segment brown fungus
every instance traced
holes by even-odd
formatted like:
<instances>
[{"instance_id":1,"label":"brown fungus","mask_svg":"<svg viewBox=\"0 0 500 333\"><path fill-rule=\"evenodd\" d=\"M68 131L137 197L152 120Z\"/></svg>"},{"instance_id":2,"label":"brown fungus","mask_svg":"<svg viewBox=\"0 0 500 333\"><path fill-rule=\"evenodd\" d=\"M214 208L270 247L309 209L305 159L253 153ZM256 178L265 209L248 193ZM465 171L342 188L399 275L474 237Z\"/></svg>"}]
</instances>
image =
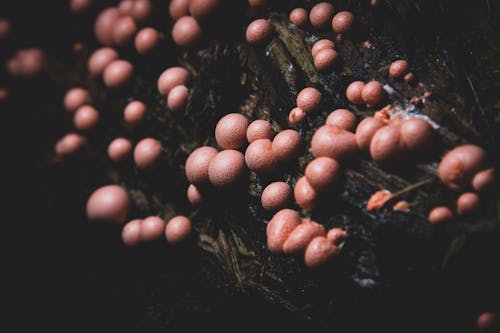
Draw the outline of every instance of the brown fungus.
<instances>
[{"instance_id":1,"label":"brown fungus","mask_svg":"<svg viewBox=\"0 0 500 333\"><path fill-rule=\"evenodd\" d=\"M107 185L98 189L91 194L87 202L86 209L87 216L90 220L97 221L107 221L122 225L125 222L128 212L130 204L130 199L125 189L118 185Z\"/></svg>"},{"instance_id":2,"label":"brown fungus","mask_svg":"<svg viewBox=\"0 0 500 333\"><path fill-rule=\"evenodd\" d=\"M347 11L341 11L336 14L331 21L331 25L335 33L340 34L345 34L349 33L352 29L354 25L355 19L354 15L351 12Z\"/></svg>"},{"instance_id":3,"label":"brown fungus","mask_svg":"<svg viewBox=\"0 0 500 333\"><path fill-rule=\"evenodd\" d=\"M249 44L259 45L265 43L270 39L273 29L271 24L268 20L262 19L257 19L249 24L246 30L246 39Z\"/></svg>"},{"instance_id":4,"label":"brown fungus","mask_svg":"<svg viewBox=\"0 0 500 333\"><path fill-rule=\"evenodd\" d=\"M301 223L301 219L298 212L290 209L284 209L277 212L269 222L266 227L267 245L269 250L274 253L279 253L283 252L283 246L291 232Z\"/></svg>"},{"instance_id":5,"label":"brown fungus","mask_svg":"<svg viewBox=\"0 0 500 333\"><path fill-rule=\"evenodd\" d=\"M324 125L317 130L314 134L311 141L311 151L315 157L329 157L341 162L353 158L358 153L358 148L355 135L350 132L335 126L328 125Z\"/></svg>"},{"instance_id":6,"label":"brown fungus","mask_svg":"<svg viewBox=\"0 0 500 333\"><path fill-rule=\"evenodd\" d=\"M316 88L308 87L301 90L298 95L296 101L297 107L302 110L307 114L311 113L317 110L321 104L321 94Z\"/></svg>"},{"instance_id":7,"label":"brown fungus","mask_svg":"<svg viewBox=\"0 0 500 333\"><path fill-rule=\"evenodd\" d=\"M448 152L442 159L439 165L438 172L440 178L443 183L453 190L458 191L463 190L469 186L472 180L473 176L485 166L487 159L487 155L485 150L478 146L469 144L465 144L455 148Z\"/></svg>"},{"instance_id":8,"label":"brown fungus","mask_svg":"<svg viewBox=\"0 0 500 333\"><path fill-rule=\"evenodd\" d=\"M338 182L340 178L341 168L340 164L335 160L329 157L318 157L312 161L308 164L305 170L305 176L310 184L316 191L321 192L330 192L335 186Z\"/></svg>"},{"instance_id":9,"label":"brown fungus","mask_svg":"<svg viewBox=\"0 0 500 333\"><path fill-rule=\"evenodd\" d=\"M278 161L273 152L272 145L272 141L268 139L258 139L249 144L246 150L245 155L245 160L248 168L258 174L263 175L268 175L276 171L278 167Z\"/></svg>"},{"instance_id":10,"label":"brown fungus","mask_svg":"<svg viewBox=\"0 0 500 333\"><path fill-rule=\"evenodd\" d=\"M353 131L356 126L357 121L355 115L350 111L346 109L336 109L329 114L325 122L326 125L333 125L348 131Z\"/></svg>"},{"instance_id":11,"label":"brown fungus","mask_svg":"<svg viewBox=\"0 0 500 333\"><path fill-rule=\"evenodd\" d=\"M323 29L328 27L333 17L334 17L335 9L333 5L329 3L325 2L321 2L312 7L309 15L309 19L313 27L319 29Z\"/></svg>"},{"instance_id":12,"label":"brown fungus","mask_svg":"<svg viewBox=\"0 0 500 333\"><path fill-rule=\"evenodd\" d=\"M183 16L176 21L172 29L172 37L175 43L179 46L188 48L192 48L196 46L200 43L203 36L203 32L199 24L193 17L187 16Z\"/></svg>"},{"instance_id":13,"label":"brown fungus","mask_svg":"<svg viewBox=\"0 0 500 333\"><path fill-rule=\"evenodd\" d=\"M313 221L305 220L292 231L283 245L283 252L286 254L290 254L304 252L311 240L318 236L325 236L326 232L325 228L320 224Z\"/></svg>"},{"instance_id":14,"label":"brown fungus","mask_svg":"<svg viewBox=\"0 0 500 333\"><path fill-rule=\"evenodd\" d=\"M308 15L307 11L303 8L295 8L290 12L289 17L290 22L299 27L304 27L308 22Z\"/></svg>"},{"instance_id":15,"label":"brown fungus","mask_svg":"<svg viewBox=\"0 0 500 333\"><path fill-rule=\"evenodd\" d=\"M287 183L283 182L273 182L265 187L262 193L261 197L261 201L262 207L266 210L271 211L275 211L286 208L291 204L293 196L292 189Z\"/></svg>"},{"instance_id":16,"label":"brown fungus","mask_svg":"<svg viewBox=\"0 0 500 333\"><path fill-rule=\"evenodd\" d=\"M247 175L247 170L244 155L238 151L229 149L219 152L211 161L209 165L208 173L210 181L215 187L228 188L235 187L241 184L245 179Z\"/></svg>"}]
</instances>

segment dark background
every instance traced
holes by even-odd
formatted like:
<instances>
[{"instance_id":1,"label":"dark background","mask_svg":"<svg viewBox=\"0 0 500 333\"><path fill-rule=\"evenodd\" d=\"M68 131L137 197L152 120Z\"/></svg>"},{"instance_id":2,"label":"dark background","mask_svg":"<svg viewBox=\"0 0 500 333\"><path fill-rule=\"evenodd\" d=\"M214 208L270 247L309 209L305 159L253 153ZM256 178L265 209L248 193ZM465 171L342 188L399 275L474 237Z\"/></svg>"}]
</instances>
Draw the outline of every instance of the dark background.
<instances>
[{"instance_id":1,"label":"dark background","mask_svg":"<svg viewBox=\"0 0 500 333\"><path fill-rule=\"evenodd\" d=\"M50 80L17 81L10 78L1 70L1 83L12 87L13 96L8 103L0 106L4 172L3 201L5 205L2 237L4 246L7 305L12 312L7 319L13 322L16 332L35 328L57 331L185 332L266 331L277 330L290 332L319 331L336 331L336 325L329 317L311 318L299 317L287 311L277 303L238 290L226 280L224 273L210 256L190 244L181 250L159 245L130 250L121 245L119 231L111 226L89 224L84 215L85 202L91 190L107 180L98 159L70 159L64 162L54 158L52 151L54 143L68 129L68 120L61 117L63 94L68 87L86 79L79 71L85 66L73 57L73 43L80 41L95 47L90 27L91 18L70 18L64 1L28 1L24 0L0 4L1 15L12 18L16 29L14 41L2 41L0 58L3 62L20 46L40 46L61 63L51 65ZM485 235L469 243L447 274L422 276L420 281L408 280L387 294L368 293L360 301L360 313L349 313L348 324L338 331L400 332L427 331L472 332L475 318L481 311L498 309L500 275L497 269L500 257L498 237ZM448 43L461 44L453 38L456 31L469 29L464 18L469 15L469 9L480 3L461 1L448 2L451 8L447 17L434 16L431 8L434 1L422 1L422 6L429 6L428 15L409 23L404 28L414 32L417 39L435 34L446 37ZM485 14L490 23L499 27L497 1L480 2L491 10ZM443 308L437 310L433 303L439 303ZM158 8L166 10L165 3Z\"/></svg>"}]
</instances>

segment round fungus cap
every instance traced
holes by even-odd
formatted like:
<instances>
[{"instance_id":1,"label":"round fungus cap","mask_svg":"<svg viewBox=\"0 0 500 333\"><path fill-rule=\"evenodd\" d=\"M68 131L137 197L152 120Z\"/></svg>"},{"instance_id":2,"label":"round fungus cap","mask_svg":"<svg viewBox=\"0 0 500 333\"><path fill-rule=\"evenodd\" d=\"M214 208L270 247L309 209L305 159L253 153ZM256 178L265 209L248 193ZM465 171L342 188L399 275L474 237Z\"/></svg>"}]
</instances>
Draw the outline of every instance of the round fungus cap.
<instances>
[{"instance_id":1,"label":"round fungus cap","mask_svg":"<svg viewBox=\"0 0 500 333\"><path fill-rule=\"evenodd\" d=\"M362 92L364 88L365 84L364 82L360 81L355 81L351 83L350 83L346 90L346 96L349 101L354 104L359 105L364 103L363 97L362 96Z\"/></svg>"},{"instance_id":2,"label":"round fungus cap","mask_svg":"<svg viewBox=\"0 0 500 333\"><path fill-rule=\"evenodd\" d=\"M303 110L297 107L296 107L290 111L288 120L291 125L297 125L301 123L305 118L307 115Z\"/></svg>"},{"instance_id":3,"label":"round fungus cap","mask_svg":"<svg viewBox=\"0 0 500 333\"><path fill-rule=\"evenodd\" d=\"M185 169L186 176L191 183L196 185L209 183L210 180L208 172L210 163L212 160L218 153L216 149L212 147L208 146L203 146L193 151L186 160Z\"/></svg>"},{"instance_id":4,"label":"round fungus cap","mask_svg":"<svg viewBox=\"0 0 500 333\"><path fill-rule=\"evenodd\" d=\"M140 30L135 37L134 43L136 49L138 53L142 55L149 54L153 52L157 46L160 40L160 36L158 31L151 27L147 27Z\"/></svg>"},{"instance_id":5,"label":"round fungus cap","mask_svg":"<svg viewBox=\"0 0 500 333\"><path fill-rule=\"evenodd\" d=\"M273 29L271 24L268 20L262 19L257 19L249 24L246 30L246 39L248 43L253 44L262 44L268 41L272 35Z\"/></svg>"},{"instance_id":6,"label":"round fungus cap","mask_svg":"<svg viewBox=\"0 0 500 333\"><path fill-rule=\"evenodd\" d=\"M370 154L374 161L380 164L388 166L392 166L402 161L406 156L403 144L401 142L400 127L396 125L388 125L377 130L372 139L370 145Z\"/></svg>"},{"instance_id":7,"label":"round fungus cap","mask_svg":"<svg viewBox=\"0 0 500 333\"><path fill-rule=\"evenodd\" d=\"M196 207L201 205L204 203L205 199L202 192L193 184L190 184L187 190L187 197L192 206Z\"/></svg>"},{"instance_id":8,"label":"round fungus cap","mask_svg":"<svg viewBox=\"0 0 500 333\"><path fill-rule=\"evenodd\" d=\"M135 219L125 224L122 230L121 237L124 244L129 247L133 247L138 245L141 241L141 232L140 234L142 220L140 219Z\"/></svg>"},{"instance_id":9,"label":"round fungus cap","mask_svg":"<svg viewBox=\"0 0 500 333\"><path fill-rule=\"evenodd\" d=\"M455 147L444 156L439 165L438 172L440 178L443 183L453 190L459 191L464 189L470 185L473 176L484 167L487 161L487 155L485 150L478 146L469 144Z\"/></svg>"},{"instance_id":10,"label":"round fungus cap","mask_svg":"<svg viewBox=\"0 0 500 333\"><path fill-rule=\"evenodd\" d=\"M203 36L202 30L199 24L193 17L189 16L183 16L176 21L173 27L172 32L172 37L175 43L179 46L188 48L192 48L196 46L200 43Z\"/></svg>"},{"instance_id":11,"label":"round fungus cap","mask_svg":"<svg viewBox=\"0 0 500 333\"><path fill-rule=\"evenodd\" d=\"M307 114L311 113L317 110L321 104L321 94L316 88L308 87L301 90L296 99L297 107L303 110Z\"/></svg>"},{"instance_id":12,"label":"round fungus cap","mask_svg":"<svg viewBox=\"0 0 500 333\"><path fill-rule=\"evenodd\" d=\"M429 212L428 219L429 223L435 224L439 223L446 222L453 220L453 212L447 207L443 206L439 206L434 208Z\"/></svg>"},{"instance_id":13,"label":"round fungus cap","mask_svg":"<svg viewBox=\"0 0 500 333\"><path fill-rule=\"evenodd\" d=\"M401 123L400 131L401 137L402 142L409 151L414 152L418 154L424 154L432 148L434 143L434 131L430 124L425 120L421 118L414 117L409 119L405 120Z\"/></svg>"},{"instance_id":14,"label":"round fungus cap","mask_svg":"<svg viewBox=\"0 0 500 333\"><path fill-rule=\"evenodd\" d=\"M457 209L458 213L463 214L469 214L473 213L479 209L480 205L480 197L475 193L471 192L467 192L462 194L461 194L457 200Z\"/></svg>"},{"instance_id":15,"label":"round fungus cap","mask_svg":"<svg viewBox=\"0 0 500 333\"><path fill-rule=\"evenodd\" d=\"M304 27L308 22L308 15L307 11L303 8L295 8L290 12L289 17L290 22L299 27Z\"/></svg>"},{"instance_id":16,"label":"round fungus cap","mask_svg":"<svg viewBox=\"0 0 500 333\"><path fill-rule=\"evenodd\" d=\"M99 120L99 114L97 110L93 107L89 105L83 105L75 111L73 120L75 127L79 130L90 130L94 128L97 124Z\"/></svg>"},{"instance_id":17,"label":"round fungus cap","mask_svg":"<svg viewBox=\"0 0 500 333\"><path fill-rule=\"evenodd\" d=\"M165 70L160 76L157 84L158 90L162 95L167 96L173 88L179 85L186 85L189 79L189 74L187 70L182 67L176 66L177 67L172 67Z\"/></svg>"},{"instance_id":18,"label":"round fungus cap","mask_svg":"<svg viewBox=\"0 0 500 333\"><path fill-rule=\"evenodd\" d=\"M106 46L110 46L114 44L113 35L113 29L117 21L121 15L118 9L114 7L109 7L105 9L97 16L94 27L95 36L100 43Z\"/></svg>"},{"instance_id":19,"label":"round fungus cap","mask_svg":"<svg viewBox=\"0 0 500 333\"><path fill-rule=\"evenodd\" d=\"M261 201L262 207L266 210L271 211L275 211L286 208L291 204L293 195L292 192L292 188L287 183L283 182L273 182L265 187L262 193L261 197Z\"/></svg>"},{"instance_id":20,"label":"round fungus cap","mask_svg":"<svg viewBox=\"0 0 500 333\"><path fill-rule=\"evenodd\" d=\"M189 12L196 20L201 21L205 21L209 19L214 17L219 9L222 1L220 0L189 0Z\"/></svg>"},{"instance_id":21,"label":"round fungus cap","mask_svg":"<svg viewBox=\"0 0 500 333\"><path fill-rule=\"evenodd\" d=\"M273 140L272 145L273 152L275 156L280 162L285 163L290 163L298 157L301 152L303 147L303 143L299 133L296 131L291 129L287 129L282 131L277 134Z\"/></svg>"},{"instance_id":22,"label":"round fungus cap","mask_svg":"<svg viewBox=\"0 0 500 333\"><path fill-rule=\"evenodd\" d=\"M0 39L4 39L9 38L12 32L12 22L8 19L4 18L0 18Z\"/></svg>"},{"instance_id":23,"label":"round fungus cap","mask_svg":"<svg viewBox=\"0 0 500 333\"><path fill-rule=\"evenodd\" d=\"M157 216L151 216L146 218L142 222L140 231L141 241L146 242L154 242L163 239L165 232L166 223L163 219Z\"/></svg>"},{"instance_id":24,"label":"round fungus cap","mask_svg":"<svg viewBox=\"0 0 500 333\"><path fill-rule=\"evenodd\" d=\"M333 244L330 240L323 236L318 236L311 240L311 241L308 245L305 252L304 259L305 265L309 268L315 268L323 264L335 256L338 252L338 247Z\"/></svg>"},{"instance_id":25,"label":"round fungus cap","mask_svg":"<svg viewBox=\"0 0 500 333\"><path fill-rule=\"evenodd\" d=\"M245 154L245 160L248 168L258 174L270 174L276 171L278 165L278 161L275 156L272 149L272 142L268 139L259 139L252 142L247 148Z\"/></svg>"},{"instance_id":26,"label":"round fungus cap","mask_svg":"<svg viewBox=\"0 0 500 333\"><path fill-rule=\"evenodd\" d=\"M91 8L93 4L93 0L70 0L69 5L70 12L74 15L80 15L85 13Z\"/></svg>"},{"instance_id":27,"label":"round fungus cap","mask_svg":"<svg viewBox=\"0 0 500 333\"><path fill-rule=\"evenodd\" d=\"M494 329L498 327L497 314L496 314L492 312L482 312L477 318L476 323L476 327L482 332L491 332L498 331Z\"/></svg>"},{"instance_id":28,"label":"round fungus cap","mask_svg":"<svg viewBox=\"0 0 500 333\"><path fill-rule=\"evenodd\" d=\"M326 71L332 69L338 62L340 58L338 52L333 49L325 49L320 51L319 51L315 57L314 58L314 63L316 68L320 71Z\"/></svg>"},{"instance_id":29,"label":"round fungus cap","mask_svg":"<svg viewBox=\"0 0 500 333\"><path fill-rule=\"evenodd\" d=\"M105 47L97 50L93 52L88 61L87 66L88 70L92 76L99 76L103 74L105 68L112 62L118 58L118 53L113 49L109 47Z\"/></svg>"},{"instance_id":30,"label":"round fungus cap","mask_svg":"<svg viewBox=\"0 0 500 333\"><path fill-rule=\"evenodd\" d=\"M178 85L171 89L171 90L167 97L167 105L170 110L177 113L184 111L188 101L189 94L189 90L186 86L182 85Z\"/></svg>"},{"instance_id":31,"label":"round fungus cap","mask_svg":"<svg viewBox=\"0 0 500 333\"><path fill-rule=\"evenodd\" d=\"M472 180L472 187L473 187L475 191L481 192L485 192L489 191L493 189L496 182L495 170L494 168L490 168L481 171L475 174Z\"/></svg>"},{"instance_id":32,"label":"round fungus cap","mask_svg":"<svg viewBox=\"0 0 500 333\"><path fill-rule=\"evenodd\" d=\"M311 50L311 54L314 59L320 51L329 49L333 49L336 47L335 46L334 42L329 39L322 39L316 42L315 42Z\"/></svg>"},{"instance_id":33,"label":"round fungus cap","mask_svg":"<svg viewBox=\"0 0 500 333\"><path fill-rule=\"evenodd\" d=\"M230 113L221 118L218 122L216 126L215 133L215 138L220 147L224 149L238 149L242 147L246 142L246 134L248 126L248 121L243 115L236 113Z\"/></svg>"},{"instance_id":34,"label":"round fungus cap","mask_svg":"<svg viewBox=\"0 0 500 333\"><path fill-rule=\"evenodd\" d=\"M312 221L304 221L293 230L288 237L283 246L283 252L286 254L290 254L304 252L313 238L320 236L325 236L326 232L325 228L321 225L316 222Z\"/></svg>"},{"instance_id":35,"label":"round fungus cap","mask_svg":"<svg viewBox=\"0 0 500 333\"><path fill-rule=\"evenodd\" d=\"M146 111L146 107L144 103L140 101L133 101L129 103L128 103L124 110L124 118L125 122L131 125L136 125L140 123L145 119Z\"/></svg>"},{"instance_id":36,"label":"round fungus cap","mask_svg":"<svg viewBox=\"0 0 500 333\"><path fill-rule=\"evenodd\" d=\"M151 171L155 169L160 161L162 153L162 147L160 143L156 140L152 138L146 138L138 142L134 150L134 160L137 168L147 171Z\"/></svg>"},{"instance_id":37,"label":"round fungus cap","mask_svg":"<svg viewBox=\"0 0 500 333\"><path fill-rule=\"evenodd\" d=\"M169 4L169 13L172 19L176 20L184 16L188 16L189 14L189 6L190 0L171 0Z\"/></svg>"},{"instance_id":38,"label":"round fungus cap","mask_svg":"<svg viewBox=\"0 0 500 333\"><path fill-rule=\"evenodd\" d=\"M56 143L55 147L55 151L57 155L72 155L76 153L82 149L86 143L86 139L82 136L78 134L74 133L69 133L64 136Z\"/></svg>"},{"instance_id":39,"label":"round fungus cap","mask_svg":"<svg viewBox=\"0 0 500 333\"><path fill-rule=\"evenodd\" d=\"M137 26L134 20L131 16L124 16L117 19L113 27L112 34L113 44L119 46L123 46L127 44L131 41L135 34L137 30Z\"/></svg>"},{"instance_id":40,"label":"round fungus cap","mask_svg":"<svg viewBox=\"0 0 500 333\"><path fill-rule=\"evenodd\" d=\"M367 117L360 122L356 129L356 141L360 150L367 151L370 149L370 144L373 137L378 130L387 125L383 121L377 118L371 117Z\"/></svg>"},{"instance_id":41,"label":"round fungus cap","mask_svg":"<svg viewBox=\"0 0 500 333\"><path fill-rule=\"evenodd\" d=\"M389 70L389 74L390 76L395 78L399 78L406 74L409 68L409 63L405 60L395 60L390 66Z\"/></svg>"},{"instance_id":42,"label":"round fungus cap","mask_svg":"<svg viewBox=\"0 0 500 333\"><path fill-rule=\"evenodd\" d=\"M267 139L272 140L274 136L274 132L270 122L265 120L259 119L251 122L247 129L246 136L249 143L251 143L256 140L261 139Z\"/></svg>"},{"instance_id":43,"label":"round fungus cap","mask_svg":"<svg viewBox=\"0 0 500 333\"><path fill-rule=\"evenodd\" d=\"M99 221L107 221L122 225L125 222L128 212L130 204L129 196L124 188L118 185L107 185L98 189L91 194L87 202L86 210L87 216L90 220Z\"/></svg>"},{"instance_id":44,"label":"round fungus cap","mask_svg":"<svg viewBox=\"0 0 500 333\"><path fill-rule=\"evenodd\" d=\"M333 244L338 246L342 244L348 236L348 234L346 231L339 228L333 228L328 231L328 232L326 236L328 240L330 240Z\"/></svg>"},{"instance_id":45,"label":"round fungus cap","mask_svg":"<svg viewBox=\"0 0 500 333\"><path fill-rule=\"evenodd\" d=\"M332 190L338 182L340 178L341 168L340 164L332 158L326 157L318 157L312 161L308 164L305 170L305 176L310 185L318 192L328 192Z\"/></svg>"},{"instance_id":46,"label":"round fungus cap","mask_svg":"<svg viewBox=\"0 0 500 333\"><path fill-rule=\"evenodd\" d=\"M115 162L122 162L126 160L130 157L132 150L132 145L130 141L124 138L117 138L112 141L108 147L108 155L111 160Z\"/></svg>"},{"instance_id":47,"label":"round fungus cap","mask_svg":"<svg viewBox=\"0 0 500 333\"><path fill-rule=\"evenodd\" d=\"M168 243L173 244L178 244L184 241L190 236L192 228L192 223L190 219L185 216L178 215L174 217L168 221L165 230L165 235Z\"/></svg>"},{"instance_id":48,"label":"round fungus cap","mask_svg":"<svg viewBox=\"0 0 500 333\"><path fill-rule=\"evenodd\" d=\"M314 134L311 141L311 148L312 152L315 157L329 157L341 162L352 158L357 155L358 149L356 139L354 134L338 127L329 125L324 125L317 130Z\"/></svg>"},{"instance_id":49,"label":"round fungus cap","mask_svg":"<svg viewBox=\"0 0 500 333\"><path fill-rule=\"evenodd\" d=\"M310 21L312 26L318 29L323 29L328 27L335 13L335 9L333 5L329 3L325 2L320 2L311 8L309 16Z\"/></svg>"},{"instance_id":50,"label":"round fungus cap","mask_svg":"<svg viewBox=\"0 0 500 333\"><path fill-rule=\"evenodd\" d=\"M318 192L312 187L305 176L299 178L299 179L295 185L294 190L294 195L296 203L302 208L308 210L314 209L318 205L319 196Z\"/></svg>"},{"instance_id":51,"label":"round fungus cap","mask_svg":"<svg viewBox=\"0 0 500 333\"><path fill-rule=\"evenodd\" d=\"M356 120L356 116L350 111L346 109L336 109L329 114L325 122L326 125L331 125L336 126L345 130L353 131L356 126L357 121Z\"/></svg>"},{"instance_id":52,"label":"round fungus cap","mask_svg":"<svg viewBox=\"0 0 500 333\"><path fill-rule=\"evenodd\" d=\"M269 222L266 227L267 245L269 250L274 253L281 253L283 250L283 246L291 232L301 223L301 219L298 212L290 209L283 209L278 211Z\"/></svg>"},{"instance_id":53,"label":"round fungus cap","mask_svg":"<svg viewBox=\"0 0 500 333\"><path fill-rule=\"evenodd\" d=\"M225 150L218 153L211 161L209 165L208 173L210 181L214 186L223 188L234 187L240 184L247 177L247 170L243 154L235 150Z\"/></svg>"},{"instance_id":54,"label":"round fungus cap","mask_svg":"<svg viewBox=\"0 0 500 333\"><path fill-rule=\"evenodd\" d=\"M113 89L117 89L121 88L127 84L130 80L132 76L134 68L130 62L123 60L114 60L104 69L103 78L105 85L109 88Z\"/></svg>"},{"instance_id":55,"label":"round fungus cap","mask_svg":"<svg viewBox=\"0 0 500 333\"><path fill-rule=\"evenodd\" d=\"M87 90L79 87L75 87L67 91L64 98L64 106L67 111L72 112L87 103L90 102L90 96Z\"/></svg>"},{"instance_id":56,"label":"round fungus cap","mask_svg":"<svg viewBox=\"0 0 500 333\"><path fill-rule=\"evenodd\" d=\"M370 81L363 86L362 93L362 100L366 103L368 107L372 107L376 106L380 104L384 101L386 94L381 83L377 81Z\"/></svg>"},{"instance_id":57,"label":"round fungus cap","mask_svg":"<svg viewBox=\"0 0 500 333\"><path fill-rule=\"evenodd\" d=\"M340 34L346 34L351 31L354 25L355 19L354 15L351 12L347 11L341 11L336 14L333 18L331 22L332 27L335 33Z\"/></svg>"}]
</instances>

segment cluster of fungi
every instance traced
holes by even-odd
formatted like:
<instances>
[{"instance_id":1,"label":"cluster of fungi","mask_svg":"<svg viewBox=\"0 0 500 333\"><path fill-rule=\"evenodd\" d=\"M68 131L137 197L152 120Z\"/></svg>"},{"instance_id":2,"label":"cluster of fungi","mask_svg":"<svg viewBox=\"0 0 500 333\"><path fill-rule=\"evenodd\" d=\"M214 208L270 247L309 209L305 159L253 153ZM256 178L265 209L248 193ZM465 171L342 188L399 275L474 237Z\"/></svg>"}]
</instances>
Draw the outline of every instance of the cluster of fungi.
<instances>
[{"instance_id":1,"label":"cluster of fungi","mask_svg":"<svg viewBox=\"0 0 500 333\"><path fill-rule=\"evenodd\" d=\"M348 85L344 95L350 103L373 109L373 116L361 119L345 108L333 110L315 132L309 143L297 127L325 104L321 91L314 87L304 87L297 95L295 108L290 111L288 118L290 128L276 132L270 119L248 119L240 113L228 113L218 121L214 134L218 147L202 146L192 151L185 162L185 172L189 185L186 190L188 201L195 207L201 207L211 200L217 200L214 189L229 191L247 190L249 173L272 180L261 192L261 207L275 215L268 222L266 231L268 250L274 253L301 255L307 267L312 268L323 265L340 253L344 243L348 241L348 231L337 228L326 229L321 223L307 217L322 202L320 198L334 195L341 189L343 167L354 159L369 158L388 171L395 170L404 162L433 158L429 155L439 137L436 123L426 115L394 108L390 103L391 89L374 80L368 82L354 81ZM117 6L104 9L95 19L95 37L103 47L95 50L88 60L88 72L93 78L102 80L107 89L123 90L134 77L134 64L120 58L116 47L132 44L139 55L153 54L164 39L162 33L146 24L154 9L150 0L121 0ZM458 194L455 206L438 206L429 211L428 222L432 224L453 221L455 214L464 215L472 213L480 207L481 196L488 194L495 186L495 173L484 148L466 143L446 153L439 163L437 175L446 186ZM87 215L90 220L111 222L122 226L122 242L127 246L135 246L143 242L164 241L173 244L181 243L190 237L193 229L191 219L180 214L166 221L158 216L128 220L131 201L126 189L119 185L107 185L93 192L87 201ZM332 37L316 41L310 50L314 65L321 72L336 71L341 64L341 56L335 45L344 42L355 27L355 17L351 12L337 9L331 3L321 2L309 9L295 8L289 14L290 23L299 28L333 32ZM212 20L224 13L223 0L172 0L169 7L170 15L174 22L171 32L172 40L181 48L195 48L201 43ZM87 145L86 136L90 135L100 120L100 113L92 104L92 96L84 87L69 87L63 102L65 110L72 114L75 131L64 136L55 145L55 153L61 157L76 154ZM120 137L110 141L107 153L113 163L122 163L132 158L137 169L144 173L158 172L164 149L160 141L153 138L144 138L135 144L126 138ZM195 79L186 68L176 66L158 74L157 91L165 98L169 111L182 116L190 97L189 84ZM20 79L29 79L40 75L46 68L42 49L19 49L5 65L8 74ZM247 44L262 49L274 34L272 22L264 18L258 18L248 25L245 35ZM304 175L293 184L282 179L281 170L296 161L309 148L314 157L303 170ZM142 123L148 112L145 102L133 99L123 110L123 121L132 127ZM407 60L397 58L390 67L387 76L413 83L417 80ZM366 210L375 212L394 196L383 188L367 200ZM70 0L69 7L73 15L82 15L93 5L92 0ZM249 11L255 15L264 15L269 1L248 0ZM0 38L9 38L13 23L3 18L0 22ZM491 314L485 313L478 321L478 325L491 325ZM392 208L405 212L410 211L406 202L400 201ZM9 97L8 87L0 87L0 103ZM380 5L379 1L372 1L372 7Z\"/></svg>"}]
</instances>

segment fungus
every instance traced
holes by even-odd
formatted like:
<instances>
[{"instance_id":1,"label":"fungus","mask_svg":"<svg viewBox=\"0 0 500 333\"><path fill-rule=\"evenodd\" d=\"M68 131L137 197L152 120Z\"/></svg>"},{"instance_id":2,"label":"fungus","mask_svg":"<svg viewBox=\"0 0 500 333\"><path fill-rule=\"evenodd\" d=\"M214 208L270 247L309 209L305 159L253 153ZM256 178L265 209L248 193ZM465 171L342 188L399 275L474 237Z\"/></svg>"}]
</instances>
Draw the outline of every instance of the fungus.
<instances>
[{"instance_id":1,"label":"fungus","mask_svg":"<svg viewBox=\"0 0 500 333\"><path fill-rule=\"evenodd\" d=\"M129 210L130 204L129 196L124 188L118 185L107 185L98 189L91 194L87 202L86 209L87 216L90 220L97 221L106 221L118 224L123 224L125 221Z\"/></svg>"}]
</instances>

